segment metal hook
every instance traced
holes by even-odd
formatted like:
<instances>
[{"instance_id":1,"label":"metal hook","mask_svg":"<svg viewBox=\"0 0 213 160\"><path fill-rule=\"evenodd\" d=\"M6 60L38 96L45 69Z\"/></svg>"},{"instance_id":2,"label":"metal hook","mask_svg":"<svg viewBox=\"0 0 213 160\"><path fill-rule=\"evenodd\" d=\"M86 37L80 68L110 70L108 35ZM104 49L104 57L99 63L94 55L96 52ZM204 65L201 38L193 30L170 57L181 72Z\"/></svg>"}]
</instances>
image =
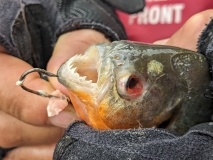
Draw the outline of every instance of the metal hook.
<instances>
[{"instance_id":1,"label":"metal hook","mask_svg":"<svg viewBox=\"0 0 213 160\"><path fill-rule=\"evenodd\" d=\"M19 85L20 86L25 90L29 92L43 97L51 98L55 97L53 98L65 99L69 102L67 103L71 103L70 99L68 97L64 96L58 97L60 96L56 96L49 94L46 92L42 90L40 90L36 91L28 88L23 84L25 79L27 75L33 72L37 72L41 74L46 75L50 77L58 77L58 75L54 74L43 69L37 68L32 68L34 69L30 69L26 71L22 74L20 78L16 83L16 85Z\"/></svg>"}]
</instances>

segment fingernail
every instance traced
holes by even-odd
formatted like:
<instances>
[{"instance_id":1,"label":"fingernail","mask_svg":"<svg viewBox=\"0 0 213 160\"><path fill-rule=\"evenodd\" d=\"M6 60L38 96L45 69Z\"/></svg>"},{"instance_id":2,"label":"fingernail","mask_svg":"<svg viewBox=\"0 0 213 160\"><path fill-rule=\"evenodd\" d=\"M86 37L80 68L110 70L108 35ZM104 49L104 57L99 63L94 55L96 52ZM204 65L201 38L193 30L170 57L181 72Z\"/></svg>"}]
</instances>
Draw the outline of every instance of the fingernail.
<instances>
[{"instance_id":1,"label":"fingernail","mask_svg":"<svg viewBox=\"0 0 213 160\"><path fill-rule=\"evenodd\" d=\"M64 128L67 128L69 124L70 124L77 120L81 120L79 116L77 114L66 111L61 111L58 115L51 117L49 117L49 121L51 125L52 123L52 125Z\"/></svg>"}]
</instances>

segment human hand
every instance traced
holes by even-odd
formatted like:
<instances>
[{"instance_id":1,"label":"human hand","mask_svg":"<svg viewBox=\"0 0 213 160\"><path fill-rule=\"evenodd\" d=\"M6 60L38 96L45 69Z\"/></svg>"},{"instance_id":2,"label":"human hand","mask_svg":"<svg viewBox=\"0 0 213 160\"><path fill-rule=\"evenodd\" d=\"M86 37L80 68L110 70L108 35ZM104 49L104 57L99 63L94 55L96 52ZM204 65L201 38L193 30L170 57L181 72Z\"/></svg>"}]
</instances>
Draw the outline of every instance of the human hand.
<instances>
[{"instance_id":1,"label":"human hand","mask_svg":"<svg viewBox=\"0 0 213 160\"><path fill-rule=\"evenodd\" d=\"M31 94L25 91L19 87L15 85L21 74L32 67L26 63L19 59L4 53L5 51L2 46L0 49L0 68L1 72L0 77L1 82L0 85L1 89L0 94L0 103L1 101L0 110L0 146L3 148L11 148L16 147L18 148L22 146L44 145L56 143L59 139L63 133L64 129L51 125L48 119L46 111L46 107L48 103L48 99ZM32 73L26 80L25 84L29 87L36 90L41 89L51 92L55 89L51 85L51 84L41 79L37 73ZM27 153L22 151L23 154L18 154L25 159L32 159L26 156ZM16 150L13 150L7 153L11 154ZM20 152L22 149L20 148Z\"/></svg>"},{"instance_id":2,"label":"human hand","mask_svg":"<svg viewBox=\"0 0 213 160\"><path fill-rule=\"evenodd\" d=\"M186 23L176 32L169 38L168 39L160 40L153 43L158 44L162 44L180 47L182 48L189 49L195 51L197 51L197 43L200 36L203 30L209 22L211 17L213 16L213 10L208 10L201 12L194 15L186 21Z\"/></svg>"},{"instance_id":3,"label":"human hand","mask_svg":"<svg viewBox=\"0 0 213 160\"><path fill-rule=\"evenodd\" d=\"M42 145L28 146L22 146L15 148L8 152L7 153L4 157L3 160L52 160L53 158L53 154L55 147L55 143L51 144Z\"/></svg>"}]
</instances>

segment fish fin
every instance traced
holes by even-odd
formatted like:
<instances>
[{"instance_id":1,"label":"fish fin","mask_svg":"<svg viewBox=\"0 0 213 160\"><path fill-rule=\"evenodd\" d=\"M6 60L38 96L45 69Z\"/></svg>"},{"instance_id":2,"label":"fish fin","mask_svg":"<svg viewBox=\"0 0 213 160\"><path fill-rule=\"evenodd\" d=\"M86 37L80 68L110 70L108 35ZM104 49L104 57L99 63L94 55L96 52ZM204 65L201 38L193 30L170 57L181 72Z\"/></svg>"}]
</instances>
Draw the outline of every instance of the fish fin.
<instances>
[{"instance_id":1,"label":"fish fin","mask_svg":"<svg viewBox=\"0 0 213 160\"><path fill-rule=\"evenodd\" d=\"M202 67L206 67L206 59L203 55L198 53L188 51L190 52L187 53L183 53L175 54L175 55L171 57L171 63L173 70L177 72L180 76L185 76L187 72L187 76L189 72L190 73L196 74L195 72L199 71L197 70L202 70Z\"/></svg>"}]
</instances>

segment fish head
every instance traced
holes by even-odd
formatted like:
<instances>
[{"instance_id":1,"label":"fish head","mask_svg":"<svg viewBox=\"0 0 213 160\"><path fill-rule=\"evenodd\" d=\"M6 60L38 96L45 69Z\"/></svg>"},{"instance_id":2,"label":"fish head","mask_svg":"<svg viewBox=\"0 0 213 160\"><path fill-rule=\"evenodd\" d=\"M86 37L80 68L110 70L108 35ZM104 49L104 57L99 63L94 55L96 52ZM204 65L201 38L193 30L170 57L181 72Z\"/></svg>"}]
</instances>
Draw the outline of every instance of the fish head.
<instances>
[{"instance_id":1,"label":"fish head","mask_svg":"<svg viewBox=\"0 0 213 160\"><path fill-rule=\"evenodd\" d=\"M103 43L91 46L83 55L77 55L71 58L62 65L58 70L59 82L63 84L69 91L71 100L79 116L88 124L97 129L122 129L144 127L159 127L167 125L172 122L172 121L182 107L188 92L187 84L186 80L174 66L171 62L172 57L176 55L180 52L177 48L137 43L128 41L116 41L111 43Z\"/></svg>"}]
</instances>

